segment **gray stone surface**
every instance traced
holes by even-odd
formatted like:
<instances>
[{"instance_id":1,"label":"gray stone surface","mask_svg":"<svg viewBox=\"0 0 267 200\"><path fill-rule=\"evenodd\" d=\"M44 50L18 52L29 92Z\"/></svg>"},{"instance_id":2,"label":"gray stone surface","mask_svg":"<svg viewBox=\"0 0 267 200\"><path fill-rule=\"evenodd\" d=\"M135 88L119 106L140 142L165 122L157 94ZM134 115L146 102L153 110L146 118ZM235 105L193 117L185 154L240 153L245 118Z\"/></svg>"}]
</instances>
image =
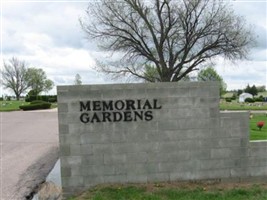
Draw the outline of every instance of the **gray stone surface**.
<instances>
[{"instance_id":1,"label":"gray stone surface","mask_svg":"<svg viewBox=\"0 0 267 200\"><path fill-rule=\"evenodd\" d=\"M0 113L1 117L0 123L1 131L1 164L0 187L1 188L0 195L0 200L23 200L31 196L31 192L44 180L58 158L58 136L57 113L54 109L53 111L17 112L8 112Z\"/></svg>"},{"instance_id":2,"label":"gray stone surface","mask_svg":"<svg viewBox=\"0 0 267 200\"><path fill-rule=\"evenodd\" d=\"M58 87L59 113L60 147L62 179L63 192L65 197L72 195L89 187L102 183L164 181L215 179L244 180L248 177L258 179L267 175L267 165L266 142L249 143L249 112L219 112L219 88L218 84L191 82L192 83L128 84L79 86L66 86ZM157 99L162 108L157 110L152 110L154 119L150 121L114 122L82 123L79 118L85 111L81 112L79 101L89 101L98 100L103 101L114 100L136 100L138 99ZM92 115L92 111L88 111L89 115ZM125 112L115 110L113 112Z\"/></svg>"}]
</instances>

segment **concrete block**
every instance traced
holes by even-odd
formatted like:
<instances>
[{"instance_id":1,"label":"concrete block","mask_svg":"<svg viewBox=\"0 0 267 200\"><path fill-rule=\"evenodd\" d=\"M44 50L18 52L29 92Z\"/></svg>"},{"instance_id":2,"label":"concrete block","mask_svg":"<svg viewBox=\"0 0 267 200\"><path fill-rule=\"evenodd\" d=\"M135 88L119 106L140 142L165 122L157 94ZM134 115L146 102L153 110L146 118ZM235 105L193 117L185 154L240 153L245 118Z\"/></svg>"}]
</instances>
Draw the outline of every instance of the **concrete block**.
<instances>
[{"instance_id":1,"label":"concrete block","mask_svg":"<svg viewBox=\"0 0 267 200\"><path fill-rule=\"evenodd\" d=\"M193 172L187 171L183 171L185 172L176 172L170 173L170 180L173 181L181 181L188 180L186 181L193 180L195 179L194 175L195 176Z\"/></svg>"},{"instance_id":2,"label":"concrete block","mask_svg":"<svg viewBox=\"0 0 267 200\"><path fill-rule=\"evenodd\" d=\"M250 157L265 158L267 157L267 147L258 147L254 148L250 148L249 151L249 155Z\"/></svg>"},{"instance_id":3,"label":"concrete block","mask_svg":"<svg viewBox=\"0 0 267 200\"><path fill-rule=\"evenodd\" d=\"M59 126L59 132L60 136L62 134L69 134L69 126L66 124L61 124L57 125Z\"/></svg>"},{"instance_id":4,"label":"concrete block","mask_svg":"<svg viewBox=\"0 0 267 200\"><path fill-rule=\"evenodd\" d=\"M148 174L135 175L137 174L130 173L132 174L127 174L127 182L130 183L147 183L148 180L147 175Z\"/></svg>"},{"instance_id":5,"label":"concrete block","mask_svg":"<svg viewBox=\"0 0 267 200\"><path fill-rule=\"evenodd\" d=\"M141 174L146 175L144 174L157 173L159 172L159 164L157 163L140 163L136 164L127 164L127 174L139 175Z\"/></svg>"},{"instance_id":6,"label":"concrete block","mask_svg":"<svg viewBox=\"0 0 267 200\"><path fill-rule=\"evenodd\" d=\"M246 177L247 175L247 169L243 168L234 168L236 169L231 169L230 172L231 177Z\"/></svg>"},{"instance_id":7,"label":"concrete block","mask_svg":"<svg viewBox=\"0 0 267 200\"><path fill-rule=\"evenodd\" d=\"M84 155L82 158L82 164L83 166L96 165L104 165L104 154L100 154L96 155Z\"/></svg>"},{"instance_id":8,"label":"concrete block","mask_svg":"<svg viewBox=\"0 0 267 200\"><path fill-rule=\"evenodd\" d=\"M80 135L66 135L63 134L59 135L59 138L60 144L70 145L74 145L77 144L75 145L81 144L81 140Z\"/></svg>"},{"instance_id":9,"label":"concrete block","mask_svg":"<svg viewBox=\"0 0 267 200\"><path fill-rule=\"evenodd\" d=\"M93 155L95 153L93 147L93 145L91 144L82 144L80 147L81 155Z\"/></svg>"},{"instance_id":10,"label":"concrete block","mask_svg":"<svg viewBox=\"0 0 267 200\"><path fill-rule=\"evenodd\" d=\"M236 165L236 160L234 159L225 159L221 158L221 159L202 160L197 162L196 167L197 168L201 171L217 169L227 169L234 168Z\"/></svg>"},{"instance_id":11,"label":"concrete block","mask_svg":"<svg viewBox=\"0 0 267 200\"><path fill-rule=\"evenodd\" d=\"M77 145L73 144L75 145L70 145L70 155L73 156L78 156L82 154L81 147L81 145L79 144Z\"/></svg>"},{"instance_id":12,"label":"concrete block","mask_svg":"<svg viewBox=\"0 0 267 200\"><path fill-rule=\"evenodd\" d=\"M107 183L123 183L127 182L127 175L106 175L108 176L104 176L104 182Z\"/></svg>"},{"instance_id":13,"label":"concrete block","mask_svg":"<svg viewBox=\"0 0 267 200\"><path fill-rule=\"evenodd\" d=\"M146 163L151 156L152 155L145 152L140 152L142 153L129 153L126 155L127 161L127 163Z\"/></svg>"},{"instance_id":14,"label":"concrete block","mask_svg":"<svg viewBox=\"0 0 267 200\"><path fill-rule=\"evenodd\" d=\"M66 145L62 144L60 145L59 154L61 156L70 156L71 152L70 154L70 145Z\"/></svg>"},{"instance_id":15,"label":"concrete block","mask_svg":"<svg viewBox=\"0 0 267 200\"><path fill-rule=\"evenodd\" d=\"M69 167L80 166L82 163L82 157L80 156L61 156L60 160L61 162L62 167Z\"/></svg>"},{"instance_id":16,"label":"concrete block","mask_svg":"<svg viewBox=\"0 0 267 200\"><path fill-rule=\"evenodd\" d=\"M229 178L231 177L231 173L229 168L227 169L216 169L205 171L197 171L194 176L195 176L195 179L218 179Z\"/></svg>"},{"instance_id":17,"label":"concrete block","mask_svg":"<svg viewBox=\"0 0 267 200\"><path fill-rule=\"evenodd\" d=\"M59 104L58 105L58 113L67 113L68 111L68 104L66 103L61 103Z\"/></svg>"},{"instance_id":18,"label":"concrete block","mask_svg":"<svg viewBox=\"0 0 267 200\"><path fill-rule=\"evenodd\" d=\"M194 160L186 160L188 161L178 162L165 162L159 163L159 172L173 173L177 172L181 173L179 172L193 171L196 167L196 161Z\"/></svg>"},{"instance_id":19,"label":"concrete block","mask_svg":"<svg viewBox=\"0 0 267 200\"><path fill-rule=\"evenodd\" d=\"M60 169L61 173L61 176L64 177L70 177L71 175L71 168L69 167L61 167L61 171Z\"/></svg>"},{"instance_id":20,"label":"concrete block","mask_svg":"<svg viewBox=\"0 0 267 200\"><path fill-rule=\"evenodd\" d=\"M145 152L149 153L158 151L159 147L159 143L157 142L137 142L139 143L135 143L134 146L135 146L134 149L138 150L136 151L134 152Z\"/></svg>"},{"instance_id":21,"label":"concrete block","mask_svg":"<svg viewBox=\"0 0 267 200\"><path fill-rule=\"evenodd\" d=\"M121 132L106 132L105 135L108 141L112 143L122 143L127 141L126 134L128 133L123 131Z\"/></svg>"},{"instance_id":22,"label":"concrete block","mask_svg":"<svg viewBox=\"0 0 267 200\"><path fill-rule=\"evenodd\" d=\"M127 164L116 164L111 166L113 169L113 175L126 175L127 173ZM108 164L106 167L110 167Z\"/></svg>"},{"instance_id":23,"label":"concrete block","mask_svg":"<svg viewBox=\"0 0 267 200\"><path fill-rule=\"evenodd\" d=\"M85 166L83 165L81 169L82 170L82 174L85 176L104 176L105 168L105 166L104 165L100 166L102 165L91 165Z\"/></svg>"},{"instance_id":24,"label":"concrete block","mask_svg":"<svg viewBox=\"0 0 267 200\"><path fill-rule=\"evenodd\" d=\"M210 86L209 92L209 96L212 97L219 97L220 95L220 90L218 84L217 86L211 87Z\"/></svg>"},{"instance_id":25,"label":"concrete block","mask_svg":"<svg viewBox=\"0 0 267 200\"><path fill-rule=\"evenodd\" d=\"M189 159L192 158L190 159L195 159L206 160L211 159L211 154L210 149L201 149L197 150L193 150L189 152L191 153L188 155L190 155ZM180 160L179 158L178 160Z\"/></svg>"},{"instance_id":26,"label":"concrete block","mask_svg":"<svg viewBox=\"0 0 267 200\"><path fill-rule=\"evenodd\" d=\"M126 132L125 137L126 137L126 141L129 142L142 142L146 140L147 140L146 129L142 130L144 131L138 131Z\"/></svg>"},{"instance_id":27,"label":"concrete block","mask_svg":"<svg viewBox=\"0 0 267 200\"><path fill-rule=\"evenodd\" d=\"M259 176L267 176L267 167L265 166L263 167L248 167L248 176L256 177Z\"/></svg>"},{"instance_id":28,"label":"concrete block","mask_svg":"<svg viewBox=\"0 0 267 200\"><path fill-rule=\"evenodd\" d=\"M92 152L94 155L103 154L108 154L112 153L113 149L114 149L112 145L113 144L93 144L89 146L92 147ZM90 149L88 145L88 149L87 147L88 151ZM87 146L86 144L84 148L86 149L86 145Z\"/></svg>"},{"instance_id":29,"label":"concrete block","mask_svg":"<svg viewBox=\"0 0 267 200\"><path fill-rule=\"evenodd\" d=\"M267 155L266 158L254 157L249 157L248 160L249 163L248 164L249 167L264 167L265 165L267 171Z\"/></svg>"},{"instance_id":30,"label":"concrete block","mask_svg":"<svg viewBox=\"0 0 267 200\"><path fill-rule=\"evenodd\" d=\"M228 158L231 156L231 149L227 148L220 148L216 149L211 149L211 158L213 159Z\"/></svg>"},{"instance_id":31,"label":"concrete block","mask_svg":"<svg viewBox=\"0 0 267 200\"><path fill-rule=\"evenodd\" d=\"M126 155L124 154L104 154L104 164L107 165L118 164L122 164L126 163Z\"/></svg>"},{"instance_id":32,"label":"concrete block","mask_svg":"<svg viewBox=\"0 0 267 200\"><path fill-rule=\"evenodd\" d=\"M147 181L150 182L157 182L170 181L170 177L168 173L156 173L154 174L148 174L147 177Z\"/></svg>"},{"instance_id":33,"label":"concrete block","mask_svg":"<svg viewBox=\"0 0 267 200\"><path fill-rule=\"evenodd\" d=\"M217 140L214 140L215 145L214 146L214 147L221 148L226 148L241 147L241 139L239 138L221 138Z\"/></svg>"},{"instance_id":34,"label":"concrete block","mask_svg":"<svg viewBox=\"0 0 267 200\"><path fill-rule=\"evenodd\" d=\"M189 93L190 91L190 95L188 96L193 97L201 97L208 98L210 95L210 90L208 89L199 90L199 88L191 88L189 91L188 88L185 88L186 91L187 89Z\"/></svg>"},{"instance_id":35,"label":"concrete block","mask_svg":"<svg viewBox=\"0 0 267 200\"><path fill-rule=\"evenodd\" d=\"M71 170L71 175L72 177L75 176L73 177L78 176L83 176L84 175L82 170L82 166L74 166L76 167L72 167Z\"/></svg>"},{"instance_id":36,"label":"concrete block","mask_svg":"<svg viewBox=\"0 0 267 200\"><path fill-rule=\"evenodd\" d=\"M112 146L111 150L109 149L110 151L105 152L105 154L111 153L111 152L115 154L119 154L123 152L127 154L129 153L133 153L140 152L140 150L139 150L137 145L135 144L137 143L113 143ZM96 151L95 153L97 153Z\"/></svg>"},{"instance_id":37,"label":"concrete block","mask_svg":"<svg viewBox=\"0 0 267 200\"><path fill-rule=\"evenodd\" d=\"M81 138L81 144L103 144L108 143L110 142L108 136L108 134L96 132L88 132L90 133L85 133L81 135L80 140Z\"/></svg>"},{"instance_id":38,"label":"concrete block","mask_svg":"<svg viewBox=\"0 0 267 200\"><path fill-rule=\"evenodd\" d=\"M88 188L88 187L92 187L96 185L101 184L105 182L105 180L104 176L85 176L84 179L84 186Z\"/></svg>"},{"instance_id":39,"label":"concrete block","mask_svg":"<svg viewBox=\"0 0 267 200\"><path fill-rule=\"evenodd\" d=\"M72 177L62 177L62 182L65 187L83 187L84 185L84 178L81 176L76 176Z\"/></svg>"}]
</instances>

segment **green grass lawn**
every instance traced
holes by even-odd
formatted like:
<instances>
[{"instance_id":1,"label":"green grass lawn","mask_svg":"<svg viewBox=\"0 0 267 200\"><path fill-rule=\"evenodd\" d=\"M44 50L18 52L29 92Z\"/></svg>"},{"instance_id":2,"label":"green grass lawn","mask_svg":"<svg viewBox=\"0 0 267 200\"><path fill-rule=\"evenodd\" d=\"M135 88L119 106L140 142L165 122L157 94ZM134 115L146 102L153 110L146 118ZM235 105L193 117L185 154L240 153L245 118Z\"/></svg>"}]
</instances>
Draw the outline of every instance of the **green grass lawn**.
<instances>
[{"instance_id":1,"label":"green grass lawn","mask_svg":"<svg viewBox=\"0 0 267 200\"><path fill-rule=\"evenodd\" d=\"M267 112L267 103L256 103L252 104L246 103L239 103L235 101L231 101L233 102L221 102L220 105L220 110L266 110Z\"/></svg>"},{"instance_id":2,"label":"green grass lawn","mask_svg":"<svg viewBox=\"0 0 267 200\"><path fill-rule=\"evenodd\" d=\"M267 118L266 114L254 114L252 119L250 119L250 140L267 140ZM257 126L257 122L259 122L260 121L264 121L265 124L260 131L258 127Z\"/></svg>"},{"instance_id":3,"label":"green grass lawn","mask_svg":"<svg viewBox=\"0 0 267 200\"><path fill-rule=\"evenodd\" d=\"M133 186L120 186L122 187L114 186L106 186L108 187L98 188L92 189L75 198L71 198L68 200L267 200L267 188L256 186L250 186L246 188L234 188L230 189L218 188L211 188L207 189L204 187L192 188L168 187L153 189L145 187Z\"/></svg>"},{"instance_id":4,"label":"green grass lawn","mask_svg":"<svg viewBox=\"0 0 267 200\"><path fill-rule=\"evenodd\" d=\"M30 104L24 101L17 101L13 100L11 101L0 101L0 111L15 111L20 110L19 107L21 105L26 105Z\"/></svg>"}]
</instances>

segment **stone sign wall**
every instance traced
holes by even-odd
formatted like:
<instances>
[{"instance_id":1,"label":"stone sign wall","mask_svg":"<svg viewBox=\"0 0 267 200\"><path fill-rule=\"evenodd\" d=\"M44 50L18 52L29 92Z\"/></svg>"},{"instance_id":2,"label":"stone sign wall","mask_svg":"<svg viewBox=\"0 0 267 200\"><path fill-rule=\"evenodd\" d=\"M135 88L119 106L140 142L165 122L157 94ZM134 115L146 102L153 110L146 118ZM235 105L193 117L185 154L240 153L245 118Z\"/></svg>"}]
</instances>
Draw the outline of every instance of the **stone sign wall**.
<instances>
[{"instance_id":1,"label":"stone sign wall","mask_svg":"<svg viewBox=\"0 0 267 200\"><path fill-rule=\"evenodd\" d=\"M218 179L227 179L242 180L254 178L263 180L267 175L267 147L266 142L249 143L249 118L248 113L219 113L219 85L206 82L193 82L187 83L120 84L112 85L66 86L58 86L58 98L61 171L63 191L65 198L95 185L103 183L142 183L154 181L172 181Z\"/></svg>"}]
</instances>

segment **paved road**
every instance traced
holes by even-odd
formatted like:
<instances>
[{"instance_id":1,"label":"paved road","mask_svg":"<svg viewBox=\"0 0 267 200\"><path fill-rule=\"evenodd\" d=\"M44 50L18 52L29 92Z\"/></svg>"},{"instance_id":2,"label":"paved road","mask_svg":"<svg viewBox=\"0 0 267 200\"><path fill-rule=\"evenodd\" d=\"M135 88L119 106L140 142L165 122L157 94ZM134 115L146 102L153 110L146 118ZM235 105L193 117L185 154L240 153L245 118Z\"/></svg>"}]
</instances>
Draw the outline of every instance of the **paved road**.
<instances>
[{"instance_id":1,"label":"paved road","mask_svg":"<svg viewBox=\"0 0 267 200\"><path fill-rule=\"evenodd\" d=\"M58 158L58 135L57 114L56 110L51 111L45 111L23 112L24 111L14 112L0 113L0 126L1 154L0 193L1 200L21 200L30 199L31 193L37 185L41 183L49 172Z\"/></svg>"}]
</instances>

